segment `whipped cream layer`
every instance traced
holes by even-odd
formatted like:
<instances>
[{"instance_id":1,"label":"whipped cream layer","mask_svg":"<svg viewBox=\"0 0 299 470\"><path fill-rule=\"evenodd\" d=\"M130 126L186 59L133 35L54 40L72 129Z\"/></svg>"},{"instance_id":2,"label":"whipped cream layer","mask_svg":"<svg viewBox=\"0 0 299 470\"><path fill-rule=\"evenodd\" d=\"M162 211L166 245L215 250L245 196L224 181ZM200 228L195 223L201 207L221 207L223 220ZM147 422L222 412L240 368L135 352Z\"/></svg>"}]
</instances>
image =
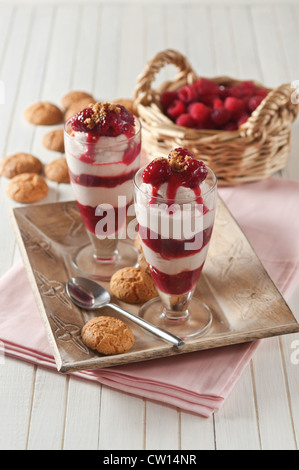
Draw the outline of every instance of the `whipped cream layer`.
<instances>
[{"instance_id":1,"label":"whipped cream layer","mask_svg":"<svg viewBox=\"0 0 299 470\"><path fill-rule=\"evenodd\" d=\"M185 240L192 238L195 234L203 231L213 225L215 214L214 202L213 198L207 198L204 205L200 202L194 201L194 192L188 188L180 187L178 191L176 200L169 205L165 197L165 202L151 198L152 188L149 184L141 183L140 190L136 195L136 202L135 206L137 221L143 227L149 228L161 237ZM158 198L167 193L167 183L163 183L159 189L159 194ZM180 205L175 202L180 200Z\"/></svg>"},{"instance_id":2,"label":"whipped cream layer","mask_svg":"<svg viewBox=\"0 0 299 470\"><path fill-rule=\"evenodd\" d=\"M127 150L129 143L129 139L124 135L114 136L116 137L106 136L102 136L97 140L95 142L95 149L92 150L93 154L91 156L93 163L105 164L106 163L120 163L126 150ZM74 132L72 138L67 141L67 151L74 156L82 155L86 154L88 147L94 145L92 139L88 140L87 138L87 134L83 132Z\"/></svg>"},{"instance_id":3,"label":"whipped cream layer","mask_svg":"<svg viewBox=\"0 0 299 470\"><path fill-rule=\"evenodd\" d=\"M176 275L185 271L193 271L200 268L205 261L208 251L209 243L202 247L200 251L192 255L187 256L177 257L174 259L167 259L163 258L160 254L150 248L141 240L142 249L146 260L148 264L163 273L169 275Z\"/></svg>"},{"instance_id":4,"label":"whipped cream layer","mask_svg":"<svg viewBox=\"0 0 299 470\"><path fill-rule=\"evenodd\" d=\"M133 200L133 186L132 182L134 174L139 169L140 153L140 146L139 142L133 143L132 138L128 139L123 135L115 137L109 137L101 136L94 145L92 143L92 151L89 153L89 143L87 142L85 133L81 132L77 132L66 141L66 156L69 169L72 186L76 200L83 206L88 206L95 207L100 204L105 203L109 204L115 207L118 205L118 196L125 196L127 200L126 205ZM127 163L124 163L125 156L128 151L133 153L133 159Z\"/></svg>"},{"instance_id":5,"label":"whipped cream layer","mask_svg":"<svg viewBox=\"0 0 299 470\"><path fill-rule=\"evenodd\" d=\"M100 204L108 204L116 208L119 204L119 201L126 201L125 203L121 203L121 205L128 205L133 199L133 192L132 181L131 179L112 188L102 187L100 186L96 187L88 186L84 186L72 182L72 186L75 197L78 202L83 206L88 206L96 208Z\"/></svg>"},{"instance_id":6,"label":"whipped cream layer","mask_svg":"<svg viewBox=\"0 0 299 470\"><path fill-rule=\"evenodd\" d=\"M172 201L175 202L182 203L189 202L197 198L194 191L194 188L190 188L182 186L179 186L177 189L175 199ZM160 198L164 200L168 200L168 191L169 183L164 181L155 192L155 197ZM140 186L141 191L148 195L152 195L153 189L152 185L143 182ZM204 182L199 185L202 193L203 194L207 193L209 189L209 185Z\"/></svg>"}]
</instances>

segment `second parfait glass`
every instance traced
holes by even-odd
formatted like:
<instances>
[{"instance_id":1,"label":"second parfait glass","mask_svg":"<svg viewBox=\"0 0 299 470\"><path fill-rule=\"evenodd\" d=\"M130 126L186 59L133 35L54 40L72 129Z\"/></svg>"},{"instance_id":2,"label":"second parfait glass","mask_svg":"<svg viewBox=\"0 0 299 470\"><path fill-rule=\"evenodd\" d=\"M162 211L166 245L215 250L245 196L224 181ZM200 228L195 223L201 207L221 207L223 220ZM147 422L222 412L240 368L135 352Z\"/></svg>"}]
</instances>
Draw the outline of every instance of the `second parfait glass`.
<instances>
[{"instance_id":1,"label":"second parfait glass","mask_svg":"<svg viewBox=\"0 0 299 470\"><path fill-rule=\"evenodd\" d=\"M203 334L209 329L212 323L212 313L209 307L199 298L193 295L205 262L214 224L217 189L217 180L214 172L207 167L208 173L200 198L195 198L170 200L159 196L156 197L143 191L142 179L143 167L136 174L134 179L135 193L135 208L141 245L159 296L149 301L142 306L139 312L139 316L184 339L191 339Z\"/></svg>"},{"instance_id":2,"label":"second parfait glass","mask_svg":"<svg viewBox=\"0 0 299 470\"><path fill-rule=\"evenodd\" d=\"M79 272L91 278L102 280L109 280L116 270L129 266L133 266L137 263L138 253L134 247L125 241L127 210L132 204L134 199L133 178L140 165L141 137L141 125L138 119L134 116L134 134L129 138L122 134L114 137L101 136L100 139L95 139L83 132L73 132L70 119L65 126L65 151L73 192L90 241L84 247L79 247L72 260L74 265Z\"/></svg>"}]
</instances>

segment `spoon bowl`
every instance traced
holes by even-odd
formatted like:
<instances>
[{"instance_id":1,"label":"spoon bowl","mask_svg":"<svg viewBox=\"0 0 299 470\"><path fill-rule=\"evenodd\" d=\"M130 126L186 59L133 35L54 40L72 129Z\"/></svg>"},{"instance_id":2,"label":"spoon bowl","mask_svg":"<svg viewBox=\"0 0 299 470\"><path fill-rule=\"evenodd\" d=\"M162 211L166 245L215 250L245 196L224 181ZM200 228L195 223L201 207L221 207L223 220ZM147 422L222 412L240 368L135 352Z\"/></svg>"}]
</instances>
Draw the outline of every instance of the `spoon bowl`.
<instances>
[{"instance_id":1,"label":"spoon bowl","mask_svg":"<svg viewBox=\"0 0 299 470\"><path fill-rule=\"evenodd\" d=\"M111 308L140 326L163 340L171 343L175 347L182 350L185 346L185 342L180 338L152 324L136 315L123 309L116 304L112 303L109 292L102 286L96 282L82 277L72 277L66 284L66 292L74 304L81 308L88 310L92 310L101 308L107 306Z\"/></svg>"}]
</instances>

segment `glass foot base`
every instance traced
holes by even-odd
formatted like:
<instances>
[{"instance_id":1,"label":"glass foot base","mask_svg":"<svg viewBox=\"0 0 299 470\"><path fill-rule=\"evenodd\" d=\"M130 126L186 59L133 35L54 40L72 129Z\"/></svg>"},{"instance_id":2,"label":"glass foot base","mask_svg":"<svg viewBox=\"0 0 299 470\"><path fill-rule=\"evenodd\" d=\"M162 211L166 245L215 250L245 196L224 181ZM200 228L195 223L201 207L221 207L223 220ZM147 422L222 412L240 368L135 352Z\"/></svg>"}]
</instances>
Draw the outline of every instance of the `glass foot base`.
<instances>
[{"instance_id":1,"label":"glass foot base","mask_svg":"<svg viewBox=\"0 0 299 470\"><path fill-rule=\"evenodd\" d=\"M72 263L76 270L86 277L93 279L108 281L116 271L125 267L137 266L139 252L135 248L135 247L124 241L118 241L117 249L113 257L108 259L99 259L94 256L94 247L90 244L79 249L72 257Z\"/></svg>"},{"instance_id":2,"label":"glass foot base","mask_svg":"<svg viewBox=\"0 0 299 470\"><path fill-rule=\"evenodd\" d=\"M179 317L178 312L175 312L176 317L171 319L166 315L166 311L159 297L149 301L142 306L139 312L139 316L152 323L178 336L184 340L192 339L204 334L207 332L211 325L213 320L212 312L208 306L196 298L192 298L188 306L188 310L184 312Z\"/></svg>"}]
</instances>

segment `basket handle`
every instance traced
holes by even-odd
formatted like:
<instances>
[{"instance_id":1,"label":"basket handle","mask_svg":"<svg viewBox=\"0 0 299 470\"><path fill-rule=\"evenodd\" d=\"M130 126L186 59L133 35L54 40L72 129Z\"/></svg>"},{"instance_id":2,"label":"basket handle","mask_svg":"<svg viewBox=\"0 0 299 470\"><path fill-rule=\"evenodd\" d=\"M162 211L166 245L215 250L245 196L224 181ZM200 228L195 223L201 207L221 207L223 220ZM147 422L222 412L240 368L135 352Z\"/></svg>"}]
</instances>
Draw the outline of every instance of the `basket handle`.
<instances>
[{"instance_id":1,"label":"basket handle","mask_svg":"<svg viewBox=\"0 0 299 470\"><path fill-rule=\"evenodd\" d=\"M138 76L136 86L134 92L134 97L135 105L139 103L146 105L151 101L152 91L153 93L152 84L156 75L164 66L169 64L174 65L179 69L176 80L186 78L188 83L192 83L196 79L196 75L186 57L177 51L172 49L167 49L167 50L157 53L152 60L147 63L142 73Z\"/></svg>"},{"instance_id":2,"label":"basket handle","mask_svg":"<svg viewBox=\"0 0 299 470\"><path fill-rule=\"evenodd\" d=\"M298 105L291 102L291 88L290 84L284 84L270 91L266 97L248 119L241 127L241 133L247 136L261 136L265 128L279 110L284 109L288 115L293 115L293 119L294 121L298 113Z\"/></svg>"}]
</instances>

